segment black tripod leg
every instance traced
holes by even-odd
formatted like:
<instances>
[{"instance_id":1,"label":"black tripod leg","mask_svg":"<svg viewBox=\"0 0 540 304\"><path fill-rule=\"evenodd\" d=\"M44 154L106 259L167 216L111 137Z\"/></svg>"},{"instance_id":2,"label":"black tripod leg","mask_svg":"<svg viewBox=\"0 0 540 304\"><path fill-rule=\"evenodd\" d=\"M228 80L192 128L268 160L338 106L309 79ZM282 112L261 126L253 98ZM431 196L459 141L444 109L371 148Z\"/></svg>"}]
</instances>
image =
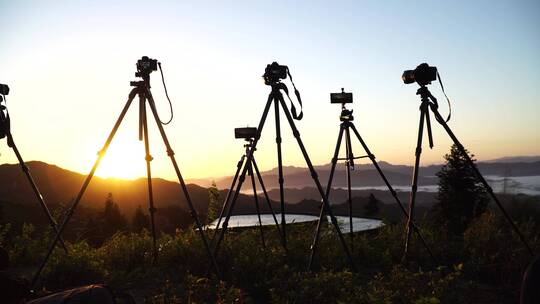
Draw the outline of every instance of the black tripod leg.
<instances>
[{"instance_id":1,"label":"black tripod leg","mask_svg":"<svg viewBox=\"0 0 540 304\"><path fill-rule=\"evenodd\" d=\"M286 252L287 250L280 228L280 226L278 222L269 197L265 186L262 177L258 168L254 156L252 160L253 167L257 176L260 185L264 195L266 201L275 223L275 225L283 247Z\"/></svg>"},{"instance_id":2,"label":"black tripod leg","mask_svg":"<svg viewBox=\"0 0 540 304\"><path fill-rule=\"evenodd\" d=\"M284 243L286 248L286 239L287 241L286 232L285 210L284 193L284 181L282 165L282 153L281 144L282 140L281 135L280 121L279 104L277 100L279 96L283 97L279 91L274 92L274 91L270 94L274 96L275 121L276 127L276 142L277 148L278 170L278 179L280 195L281 219L282 231Z\"/></svg>"},{"instance_id":3,"label":"black tripod leg","mask_svg":"<svg viewBox=\"0 0 540 304\"><path fill-rule=\"evenodd\" d=\"M407 258L411 233L412 224L414 217L414 208L417 190L417 185L419 169L420 160L422 149L423 130L424 124L425 112L428 111L427 102L423 102L420 107L421 114L420 115L417 144L415 152L415 166L414 164L412 183L409 204L409 209L407 222L406 229L406 238L403 259Z\"/></svg>"},{"instance_id":4,"label":"black tripod leg","mask_svg":"<svg viewBox=\"0 0 540 304\"><path fill-rule=\"evenodd\" d=\"M350 174L353 159L353 155L352 151L350 135L349 124L346 124L345 130L346 142L346 159L347 157L346 166L347 188L348 192L348 196L349 218L350 238L351 246L351 251L354 251L354 235L353 231L352 208L352 200L351 177L351 172Z\"/></svg>"},{"instance_id":5,"label":"black tripod leg","mask_svg":"<svg viewBox=\"0 0 540 304\"><path fill-rule=\"evenodd\" d=\"M216 257L219 250L219 247L222 241L228 225L229 219L239 194L242 185L245 179L245 176L247 172L247 165L244 165L240 175L239 180L234 193L232 201L224 221L222 229L215 244L213 253ZM257 128L257 132L250 149L246 157L245 163L248 164L252 162L254 152L259 139L263 128L271 105L273 100L272 94L270 94L267 101L262 117Z\"/></svg>"},{"instance_id":6,"label":"black tripod leg","mask_svg":"<svg viewBox=\"0 0 540 304\"><path fill-rule=\"evenodd\" d=\"M221 209L217 224L216 225L214 231L214 233L210 241L213 248L213 244L219 228L226 210L229 204L230 198L236 183L238 179L239 174L244 162L245 156L244 154L240 159L237 164L237 169L233 178L231 186L230 186L225 200Z\"/></svg>"},{"instance_id":7,"label":"black tripod leg","mask_svg":"<svg viewBox=\"0 0 540 304\"><path fill-rule=\"evenodd\" d=\"M402 203L398 197L396 192L393 188L389 182L381 169L378 164L375 158L375 155L372 154L367 145L362 138L353 123L350 126L367 154L381 177L394 198L399 207L402 211L406 219L408 219L409 215L407 211ZM426 249L429 253L433 260L436 261L436 259L432 251L425 240L420 231L413 219L411 222L412 227Z\"/></svg>"},{"instance_id":8,"label":"black tripod leg","mask_svg":"<svg viewBox=\"0 0 540 304\"><path fill-rule=\"evenodd\" d=\"M308 270L311 270L314 259L315 253L318 247L319 240L321 228L325 214L326 209L330 209L330 205L329 207L323 198L321 201L319 220L318 218L317 226L312 245L311 246L311 251L308 266ZM330 193L334 174L339 155L339 152L344 131L345 126L341 123L334 154L331 163L331 168L327 185L325 195L328 199Z\"/></svg>"},{"instance_id":9,"label":"black tripod leg","mask_svg":"<svg viewBox=\"0 0 540 304\"><path fill-rule=\"evenodd\" d=\"M247 164L248 168L248 174L250 177L253 190L254 199L256 207L256 212L257 212L260 230L261 235L261 239L263 247L264 248L266 247L265 242L264 233L264 229L262 224L260 210L259 206L258 195L256 189L255 179L253 169L251 164Z\"/></svg>"},{"instance_id":10,"label":"black tripod leg","mask_svg":"<svg viewBox=\"0 0 540 304\"><path fill-rule=\"evenodd\" d=\"M142 93L138 95L141 100L140 105L140 116L142 127L143 135L144 137L145 155L147 174L148 194L149 210L151 222L151 230L153 242L153 262L156 263L158 255L156 240L156 233L154 213L157 211L154 204L153 190L152 183L151 165L150 163L153 159L150 153L149 142L148 130L146 108L145 98Z\"/></svg>"},{"instance_id":11,"label":"black tripod leg","mask_svg":"<svg viewBox=\"0 0 540 304\"><path fill-rule=\"evenodd\" d=\"M491 188L470 157L465 150L463 146L459 141L438 111L434 106L431 106L431 109L436 117L436 119L444 128L452 140L466 160L469 165L473 170L478 178L487 190L492 198L495 202L507 220L511 225L513 229L518 235L522 242L525 246L531 255L534 256L534 252L521 232L511 217L507 212Z\"/></svg>"},{"instance_id":12,"label":"black tripod leg","mask_svg":"<svg viewBox=\"0 0 540 304\"><path fill-rule=\"evenodd\" d=\"M125 105L105 143L102 149L98 153L98 157L93 166L90 172L86 178L76 198L72 204L58 230L58 232L52 242L44 259L35 274L30 285L33 289L40 275L46 265L60 238L75 210L86 190L102 158L105 154L124 117L128 110L135 96L138 92L138 88L135 88L130 92L128 100Z\"/></svg>"},{"instance_id":13,"label":"black tripod leg","mask_svg":"<svg viewBox=\"0 0 540 304\"><path fill-rule=\"evenodd\" d=\"M12 148L19 162L20 166L28 181L39 203L47 217L48 217L49 223L55 233L58 234L58 226L55 220L51 214L32 176L28 167L25 163L18 149L15 144L11 133L7 133L7 137L8 147ZM65 252L68 253L68 250L65 244L63 239L60 237L59 241Z\"/></svg>"},{"instance_id":14,"label":"black tripod leg","mask_svg":"<svg viewBox=\"0 0 540 304\"><path fill-rule=\"evenodd\" d=\"M211 252L208 241L204 232L199 218L190 196L184 180L182 176L178 165L174 155L174 152L171 147L163 126L160 121L151 92L146 88L146 94L148 102L166 148L167 149L167 153L172 163L183 192L189 207L191 215L194 220L196 225L202 241L216 273L219 278L220 274L219 268L215 259Z\"/></svg>"}]
</instances>

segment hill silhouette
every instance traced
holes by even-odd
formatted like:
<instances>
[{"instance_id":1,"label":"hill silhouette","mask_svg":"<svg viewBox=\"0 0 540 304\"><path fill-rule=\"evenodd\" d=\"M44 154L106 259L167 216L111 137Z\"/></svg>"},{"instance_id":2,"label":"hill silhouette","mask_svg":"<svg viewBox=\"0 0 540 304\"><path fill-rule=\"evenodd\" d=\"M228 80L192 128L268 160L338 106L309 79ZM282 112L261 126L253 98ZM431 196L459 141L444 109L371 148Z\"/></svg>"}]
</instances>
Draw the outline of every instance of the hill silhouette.
<instances>
[{"instance_id":1,"label":"hill silhouette","mask_svg":"<svg viewBox=\"0 0 540 304\"><path fill-rule=\"evenodd\" d=\"M535 157L510 157L499 160L501 161L480 162L476 163L483 175L508 176L533 176L540 175L540 161ZM379 175L371 163L367 164L363 163L361 164L355 164L355 169L352 173L351 178L352 185L369 187L380 186L385 186ZM406 165L394 165L384 161L379 161L379 165L390 182L394 186L409 186L413 167ZM314 184L307 168L290 166L284 166L285 183L286 187L293 188L298 188L313 187ZM419 185L436 185L438 181L435 175L441 169L442 164L425 166L420 168ZM279 187L278 180L277 167L270 170L261 172L266 184L267 188L272 188ZM346 182L345 165L341 163L336 166L333 185L335 187L346 187ZM315 166L320 179L324 183L327 181L331 167L330 163L325 165ZM229 176L216 179L215 181L218 188L228 188L233 177ZM207 179L197 179L197 184L205 186L210 185L211 181ZM245 189L249 189L250 185L246 185Z\"/></svg>"},{"instance_id":2,"label":"hill silhouette","mask_svg":"<svg viewBox=\"0 0 540 304\"><path fill-rule=\"evenodd\" d=\"M123 213L131 217L138 205L147 208L147 184L144 178L129 180L94 177L87 190L75 214L74 221L84 222L89 213L96 217L98 211L102 209L107 196L110 192ZM36 200L18 164L2 164L0 168L0 200L2 204L3 216L9 222L11 217L21 224L25 221L46 225L45 218L38 207ZM81 174L39 161L32 161L27 164L47 203L51 210L66 208L77 194L86 176ZM187 203L178 183L154 177L153 182L155 201L157 222L171 230L177 225L184 226L192 223L187 211ZM291 213L318 214L320 203L319 193L313 187L302 189L286 189L287 199L286 211ZM355 203L354 216L363 216L363 207L372 191L387 206L383 206L381 214L392 220L398 220L401 216L390 195L384 191L368 190L370 191L352 191ZM200 218L205 219L208 206L208 189L194 184L188 184L187 188ZM233 214L252 214L256 212L253 196L240 192ZM346 190L336 189L331 196L331 201L337 214L345 215L348 209L344 206L346 199ZM427 193L419 193L419 206L432 200L433 194ZM266 213L270 211L260 193L261 212ZM272 206L277 213L281 209L276 199L271 201ZM226 196L228 189L221 189L220 194L223 200ZM271 198L279 197L274 189L269 192ZM402 191L403 201L405 203L406 193Z\"/></svg>"}]
</instances>

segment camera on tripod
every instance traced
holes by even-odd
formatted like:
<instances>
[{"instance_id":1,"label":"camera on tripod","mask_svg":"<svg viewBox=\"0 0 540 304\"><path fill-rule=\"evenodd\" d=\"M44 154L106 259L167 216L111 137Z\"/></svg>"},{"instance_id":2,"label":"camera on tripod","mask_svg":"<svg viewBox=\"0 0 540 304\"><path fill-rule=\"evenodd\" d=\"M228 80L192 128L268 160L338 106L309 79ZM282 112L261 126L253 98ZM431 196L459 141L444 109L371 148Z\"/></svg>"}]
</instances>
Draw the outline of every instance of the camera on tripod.
<instances>
[{"instance_id":1,"label":"camera on tripod","mask_svg":"<svg viewBox=\"0 0 540 304\"><path fill-rule=\"evenodd\" d=\"M414 70L407 70L403 72L402 79L405 84L410 84L416 82L420 85L423 86L431 84L431 81L435 81L437 77L437 68L430 66L426 63L419 64Z\"/></svg>"},{"instance_id":2,"label":"camera on tripod","mask_svg":"<svg viewBox=\"0 0 540 304\"><path fill-rule=\"evenodd\" d=\"M235 138L240 139L244 139L248 141L255 138L257 133L257 128L253 127L244 127L240 128L235 128Z\"/></svg>"},{"instance_id":3,"label":"camera on tripod","mask_svg":"<svg viewBox=\"0 0 540 304\"><path fill-rule=\"evenodd\" d=\"M270 85L278 82L283 79L287 78L287 73L288 67L284 65L280 65L276 62L271 63L273 64L268 64L262 77L263 77L264 80L266 85Z\"/></svg>"},{"instance_id":4,"label":"camera on tripod","mask_svg":"<svg viewBox=\"0 0 540 304\"><path fill-rule=\"evenodd\" d=\"M143 77L148 75L152 72L157 70L158 66L158 62L156 59L152 59L146 56L143 56L142 58L138 60L136 65L137 69L137 71L135 74L136 77Z\"/></svg>"}]
</instances>

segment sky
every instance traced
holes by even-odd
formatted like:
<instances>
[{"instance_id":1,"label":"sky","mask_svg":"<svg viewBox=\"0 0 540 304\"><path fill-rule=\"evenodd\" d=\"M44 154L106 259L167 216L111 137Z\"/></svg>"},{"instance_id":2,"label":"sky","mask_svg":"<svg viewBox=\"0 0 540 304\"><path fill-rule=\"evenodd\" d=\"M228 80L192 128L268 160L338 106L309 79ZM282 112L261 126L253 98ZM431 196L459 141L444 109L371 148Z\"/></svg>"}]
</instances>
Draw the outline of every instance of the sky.
<instances>
[{"instance_id":1,"label":"sky","mask_svg":"<svg viewBox=\"0 0 540 304\"><path fill-rule=\"evenodd\" d=\"M343 87L354 94L353 108L357 128L377 159L396 164L413 164L418 128L420 99L416 96L417 84L403 85L401 73L424 62L437 67L452 103L452 119L449 124L466 148L482 160L521 155L540 155L540 1L322 1L0 1L0 83L8 84L12 90L7 98L15 141L25 161L39 160L82 173L89 171L127 99L137 60L144 55L161 61L174 111L174 120L165 128L185 178L203 178L233 175L243 150L243 142L234 138L234 127L258 126L270 89L260 78L267 64L276 61L289 67L304 102L304 120L295 121L313 164L330 163L339 128L340 105L330 104L329 95ZM104 177L132 178L145 175L144 147L138 140L138 103L133 104L97 174ZM174 180L175 175L154 122L150 121L150 141L153 176ZM260 169L265 170L276 166L274 115L269 113L256 154ZM424 144L422 164L442 163L452 143L442 127L433 121L435 147L431 150ZM282 112L283 158L286 165L305 166L305 162ZM152 74L152 90L161 118L167 120L169 111L158 71ZM3 138L0 142L0 163L16 163L16 159ZM448 108L438 82L429 87L439 100L441 113L445 117ZM361 146L354 145L355 154L363 154Z\"/></svg>"}]
</instances>

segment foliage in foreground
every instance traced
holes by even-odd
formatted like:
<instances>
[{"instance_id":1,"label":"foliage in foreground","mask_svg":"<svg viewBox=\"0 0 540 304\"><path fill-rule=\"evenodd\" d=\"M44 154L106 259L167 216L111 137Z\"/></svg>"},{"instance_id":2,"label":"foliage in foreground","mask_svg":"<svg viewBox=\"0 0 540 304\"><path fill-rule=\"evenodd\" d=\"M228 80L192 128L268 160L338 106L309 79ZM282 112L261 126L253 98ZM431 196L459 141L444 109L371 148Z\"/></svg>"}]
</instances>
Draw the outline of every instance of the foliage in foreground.
<instances>
[{"instance_id":1,"label":"foliage in foreground","mask_svg":"<svg viewBox=\"0 0 540 304\"><path fill-rule=\"evenodd\" d=\"M306 271L307 262L313 229L312 224L294 225L289 232L287 256L282 249L274 227L265 228L266 248L262 248L258 229L229 232L223 243L218 258L224 280L218 280L209 267L208 259L196 231L189 228L174 235L162 234L158 240L159 256L157 263L152 263L152 240L146 229L139 233L117 233L100 247L94 249L83 240L69 245L69 255L58 249L53 255L43 274L42 288L52 291L89 283L104 282L116 288L130 292L138 299L147 303L400 303L512 303L517 301L522 272L530 258L504 221L500 216L487 212L469 227L462 239L450 238L436 227L422 225L424 235L436 255L437 263L432 260L416 238L407 263L400 263L402 247L403 226L389 224L377 231L354 235L354 259L359 269L358 273L351 272L335 235L330 228L323 232L314 271ZM25 225L21 234L8 241L0 240L9 250L14 264L20 266L36 265L44 254L50 237L50 231L39 236L30 225ZM533 222L523 222L520 226L538 252L539 247L538 228ZM2 236L10 234L3 231Z\"/></svg>"}]
</instances>

